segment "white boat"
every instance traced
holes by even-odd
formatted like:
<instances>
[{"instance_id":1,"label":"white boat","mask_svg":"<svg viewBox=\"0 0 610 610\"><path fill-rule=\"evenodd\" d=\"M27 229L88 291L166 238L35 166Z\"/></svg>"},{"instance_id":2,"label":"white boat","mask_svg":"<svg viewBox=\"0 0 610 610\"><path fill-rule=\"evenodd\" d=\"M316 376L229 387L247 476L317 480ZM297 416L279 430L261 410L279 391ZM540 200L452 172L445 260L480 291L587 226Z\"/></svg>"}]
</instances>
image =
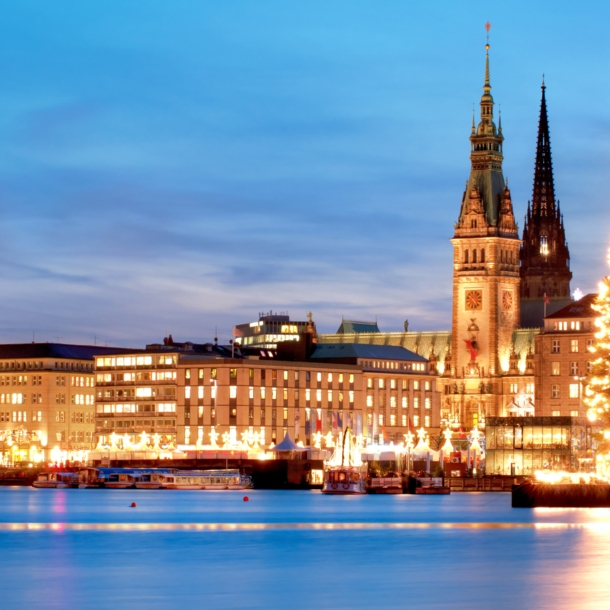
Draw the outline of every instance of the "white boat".
<instances>
[{"instance_id":1,"label":"white boat","mask_svg":"<svg viewBox=\"0 0 610 610\"><path fill-rule=\"evenodd\" d=\"M163 473L156 472L156 473L147 472L141 474L135 484L136 489L161 489L163 485L162 477Z\"/></svg>"},{"instance_id":2,"label":"white boat","mask_svg":"<svg viewBox=\"0 0 610 610\"><path fill-rule=\"evenodd\" d=\"M325 464L322 492L326 494L366 494L366 486L367 467L362 462L356 442L349 428L344 431L342 443L337 445L330 461Z\"/></svg>"},{"instance_id":3,"label":"white boat","mask_svg":"<svg viewBox=\"0 0 610 610\"><path fill-rule=\"evenodd\" d=\"M45 472L39 474L36 481L32 482L32 486L36 488L63 488L63 489L72 487L77 481L76 473Z\"/></svg>"},{"instance_id":4,"label":"white boat","mask_svg":"<svg viewBox=\"0 0 610 610\"><path fill-rule=\"evenodd\" d=\"M160 488L167 489L196 490L235 490L246 489L252 486L252 478L246 475L241 475L238 470L215 470L213 471L182 471L158 475L161 484Z\"/></svg>"},{"instance_id":5,"label":"white boat","mask_svg":"<svg viewBox=\"0 0 610 610\"><path fill-rule=\"evenodd\" d=\"M136 472L128 472L124 473L110 473L104 482L104 487L112 489L120 489L133 488L137 483L139 476Z\"/></svg>"}]
</instances>

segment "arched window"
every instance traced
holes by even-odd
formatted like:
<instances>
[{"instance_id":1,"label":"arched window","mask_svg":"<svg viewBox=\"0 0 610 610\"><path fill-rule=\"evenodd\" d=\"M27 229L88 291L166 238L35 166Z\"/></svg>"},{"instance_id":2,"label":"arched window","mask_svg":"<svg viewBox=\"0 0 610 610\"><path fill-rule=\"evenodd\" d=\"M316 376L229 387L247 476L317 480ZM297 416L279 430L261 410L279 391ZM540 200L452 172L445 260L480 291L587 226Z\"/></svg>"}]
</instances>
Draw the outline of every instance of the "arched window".
<instances>
[{"instance_id":1,"label":"arched window","mask_svg":"<svg viewBox=\"0 0 610 610\"><path fill-rule=\"evenodd\" d=\"M548 243L548 238L546 234L547 233L542 233L540 237L540 254L544 256L547 256L549 252Z\"/></svg>"},{"instance_id":2,"label":"arched window","mask_svg":"<svg viewBox=\"0 0 610 610\"><path fill-rule=\"evenodd\" d=\"M475 248L473 251L472 258L472 262L475 263L477 262L477 251Z\"/></svg>"},{"instance_id":3,"label":"arched window","mask_svg":"<svg viewBox=\"0 0 610 610\"><path fill-rule=\"evenodd\" d=\"M476 219L472 219L471 222L471 228L477 228L477 221Z\"/></svg>"},{"instance_id":4,"label":"arched window","mask_svg":"<svg viewBox=\"0 0 610 610\"><path fill-rule=\"evenodd\" d=\"M481 263L484 263L485 261L485 251L483 248L481 251Z\"/></svg>"},{"instance_id":5,"label":"arched window","mask_svg":"<svg viewBox=\"0 0 610 610\"><path fill-rule=\"evenodd\" d=\"M469 251L467 250L465 250L464 255L464 263L467 264L468 264L469 260Z\"/></svg>"}]
</instances>

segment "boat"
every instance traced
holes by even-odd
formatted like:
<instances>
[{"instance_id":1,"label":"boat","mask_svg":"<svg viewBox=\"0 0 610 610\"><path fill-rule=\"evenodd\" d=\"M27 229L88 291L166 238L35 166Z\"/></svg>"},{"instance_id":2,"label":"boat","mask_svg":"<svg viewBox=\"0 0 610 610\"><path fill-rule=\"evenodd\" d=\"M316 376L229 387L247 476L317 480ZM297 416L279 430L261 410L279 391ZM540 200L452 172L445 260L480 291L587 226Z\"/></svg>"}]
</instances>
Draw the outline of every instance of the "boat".
<instances>
[{"instance_id":1,"label":"boat","mask_svg":"<svg viewBox=\"0 0 610 610\"><path fill-rule=\"evenodd\" d=\"M403 483L401 477L371 477L367 492L371 494L403 494Z\"/></svg>"},{"instance_id":2,"label":"boat","mask_svg":"<svg viewBox=\"0 0 610 610\"><path fill-rule=\"evenodd\" d=\"M443 478L441 477L412 477L409 478L407 487L408 493L419 495L449 495L451 491L449 487L444 485Z\"/></svg>"},{"instance_id":3,"label":"boat","mask_svg":"<svg viewBox=\"0 0 610 610\"><path fill-rule=\"evenodd\" d=\"M140 476L135 470L134 472L114 473L109 474L104 483L104 487L111 489L119 489L134 488Z\"/></svg>"},{"instance_id":4,"label":"boat","mask_svg":"<svg viewBox=\"0 0 610 610\"><path fill-rule=\"evenodd\" d=\"M159 472L147 472L141 473L134 486L138 489L162 489L162 479L163 473Z\"/></svg>"},{"instance_id":5,"label":"boat","mask_svg":"<svg viewBox=\"0 0 610 610\"><path fill-rule=\"evenodd\" d=\"M36 480L32 484L33 487L38 488L53 488L62 489L69 488L77 484L78 481L76 473L68 472L44 472L39 474Z\"/></svg>"},{"instance_id":6,"label":"boat","mask_svg":"<svg viewBox=\"0 0 610 610\"><path fill-rule=\"evenodd\" d=\"M194 490L235 490L246 489L252 487L252 480L250 476L240 474L239 470L232 470L224 469L222 470L196 471L178 471L159 475L160 488L165 489Z\"/></svg>"},{"instance_id":7,"label":"boat","mask_svg":"<svg viewBox=\"0 0 610 610\"><path fill-rule=\"evenodd\" d=\"M344 432L342 443L336 447L332 457L324 466L324 475L322 489L322 493L329 494L366 494L366 465L362 461L354 438L348 426Z\"/></svg>"}]
</instances>

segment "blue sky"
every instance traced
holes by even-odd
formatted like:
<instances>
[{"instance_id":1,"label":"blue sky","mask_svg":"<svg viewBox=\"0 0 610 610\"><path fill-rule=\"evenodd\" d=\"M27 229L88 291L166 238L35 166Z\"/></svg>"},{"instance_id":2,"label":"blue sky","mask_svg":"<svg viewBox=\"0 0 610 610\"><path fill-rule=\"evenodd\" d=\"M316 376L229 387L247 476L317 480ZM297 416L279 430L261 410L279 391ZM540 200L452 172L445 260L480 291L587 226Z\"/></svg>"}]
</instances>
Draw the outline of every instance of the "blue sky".
<instances>
[{"instance_id":1,"label":"blue sky","mask_svg":"<svg viewBox=\"0 0 610 610\"><path fill-rule=\"evenodd\" d=\"M382 330L400 330L407 317L413 330L449 329L452 255L450 241L469 169L468 148L472 105L480 99L484 68L485 21L491 21L491 74L494 99L502 108L506 173L520 225L531 194L541 78L545 72L557 195L564 213L574 275L572 287L591 292L606 271L605 254L610 241L610 82L607 77L609 8L600 2L345 2L181 1L27 2L4 4L0 32L0 287L2 293L1 342L52 340L138 346L172 333L175 339L210 340L216 330L227 341L233 324L254 320L260 310L286 310L297 320L311 310L320 330L334 333L342 318L378 319Z\"/></svg>"}]
</instances>

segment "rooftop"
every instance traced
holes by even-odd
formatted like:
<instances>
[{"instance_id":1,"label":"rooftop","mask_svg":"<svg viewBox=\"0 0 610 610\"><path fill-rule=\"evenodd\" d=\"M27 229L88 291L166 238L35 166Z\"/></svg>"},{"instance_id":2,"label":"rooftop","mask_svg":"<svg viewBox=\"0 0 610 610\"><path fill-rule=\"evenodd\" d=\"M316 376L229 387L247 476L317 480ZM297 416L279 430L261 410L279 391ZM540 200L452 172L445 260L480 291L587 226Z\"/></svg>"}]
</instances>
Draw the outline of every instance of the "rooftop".
<instances>
[{"instance_id":1,"label":"rooftop","mask_svg":"<svg viewBox=\"0 0 610 610\"><path fill-rule=\"evenodd\" d=\"M374 322L365 321L347 320L343 319L341 324L336 334L370 333L379 333L380 330L376 321Z\"/></svg>"},{"instance_id":2,"label":"rooftop","mask_svg":"<svg viewBox=\"0 0 610 610\"><path fill-rule=\"evenodd\" d=\"M600 314L591 307L597 297L597 293L592 293L586 295L579 300L572 303L552 314L548 315L545 319L572 318L589 318L598 317Z\"/></svg>"},{"instance_id":3,"label":"rooftop","mask_svg":"<svg viewBox=\"0 0 610 610\"><path fill-rule=\"evenodd\" d=\"M399 346L385 345L378 345L355 343L337 343L335 344L318 344L311 358L316 359L350 358L388 360L396 360L420 362L427 362L427 359L409 350Z\"/></svg>"},{"instance_id":4,"label":"rooftop","mask_svg":"<svg viewBox=\"0 0 610 610\"><path fill-rule=\"evenodd\" d=\"M73 345L69 344L53 343L36 343L15 344L0 344L0 359L19 359L56 358L86 360L93 360L96 356L101 355L133 352L134 350L122 348L102 346Z\"/></svg>"}]
</instances>

